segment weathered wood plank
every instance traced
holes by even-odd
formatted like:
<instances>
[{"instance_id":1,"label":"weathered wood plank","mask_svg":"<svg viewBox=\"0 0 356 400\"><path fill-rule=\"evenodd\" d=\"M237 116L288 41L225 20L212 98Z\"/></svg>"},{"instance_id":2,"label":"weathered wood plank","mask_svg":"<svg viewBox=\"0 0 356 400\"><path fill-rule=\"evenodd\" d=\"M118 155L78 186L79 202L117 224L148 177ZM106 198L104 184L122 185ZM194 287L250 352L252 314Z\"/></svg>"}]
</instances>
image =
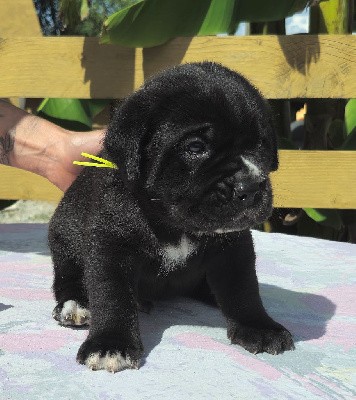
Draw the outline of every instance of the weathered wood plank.
<instances>
[{"instance_id":1,"label":"weathered wood plank","mask_svg":"<svg viewBox=\"0 0 356 400\"><path fill-rule=\"evenodd\" d=\"M16 36L24 37L28 36L32 37L36 36L41 37L42 33L41 29L34 5L32 0L18 0L14 1L4 0L0 0L0 15L1 19L0 28L0 37L9 37ZM18 107L22 108L24 104L20 97L9 98L10 102ZM14 16L16 16L16 20L14 20ZM0 60L1 58L1 52L0 54Z\"/></svg>"},{"instance_id":2,"label":"weathered wood plank","mask_svg":"<svg viewBox=\"0 0 356 400\"><path fill-rule=\"evenodd\" d=\"M253 82L267 98L350 98L356 96L356 36L348 35L297 35L293 36L202 37L186 38L178 38L165 45L149 49L133 49L110 45L99 45L97 38L70 37L16 38L0 38L0 50L2 76L0 82L0 97L57 97L94 98L122 98L141 85L145 78L166 67L184 62L211 60L219 62L240 72Z\"/></svg>"},{"instance_id":3,"label":"weathered wood plank","mask_svg":"<svg viewBox=\"0 0 356 400\"><path fill-rule=\"evenodd\" d=\"M37 17L33 3L31 0L0 0L0 15L1 19L0 28L0 37L23 36L21 37L30 36L42 36L40 25Z\"/></svg>"},{"instance_id":4,"label":"weathered wood plank","mask_svg":"<svg viewBox=\"0 0 356 400\"><path fill-rule=\"evenodd\" d=\"M30 200L36 200L59 201L62 196L62 192L47 180L35 174L19 169L8 166L0 165L0 199L4 199L15 200L19 199Z\"/></svg>"},{"instance_id":5,"label":"weathered wood plank","mask_svg":"<svg viewBox=\"0 0 356 400\"><path fill-rule=\"evenodd\" d=\"M280 169L271 176L274 190L274 206L279 207L290 207L294 208L305 207L328 208L356 208L356 152L312 151L280 151ZM22 199L59 200L61 196L61 192L46 180L38 176L15 168L0 166L0 199Z\"/></svg>"},{"instance_id":6,"label":"weathered wood plank","mask_svg":"<svg viewBox=\"0 0 356 400\"><path fill-rule=\"evenodd\" d=\"M274 205L277 207L304 207L327 208L356 209L356 152L352 151L299 151L285 150L280 152L280 167L278 171L272 175L272 182L274 190Z\"/></svg>"}]
</instances>

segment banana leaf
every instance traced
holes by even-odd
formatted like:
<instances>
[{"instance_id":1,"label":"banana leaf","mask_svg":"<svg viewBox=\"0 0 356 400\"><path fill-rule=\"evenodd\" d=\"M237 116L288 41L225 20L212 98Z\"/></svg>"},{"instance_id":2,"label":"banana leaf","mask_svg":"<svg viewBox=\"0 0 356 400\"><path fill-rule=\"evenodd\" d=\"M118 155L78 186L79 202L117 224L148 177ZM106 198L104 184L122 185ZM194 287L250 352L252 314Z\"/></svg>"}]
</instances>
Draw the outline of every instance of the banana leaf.
<instances>
[{"instance_id":1,"label":"banana leaf","mask_svg":"<svg viewBox=\"0 0 356 400\"><path fill-rule=\"evenodd\" d=\"M330 227L336 230L337 230L341 229L343 225L340 213L338 210L330 209L320 209L308 208L304 208L305 213L313 220L324 226Z\"/></svg>"},{"instance_id":2,"label":"banana leaf","mask_svg":"<svg viewBox=\"0 0 356 400\"><path fill-rule=\"evenodd\" d=\"M345 108L345 130L347 135L346 139L340 148L340 150L356 150L356 99L352 99L348 101L348 102Z\"/></svg>"},{"instance_id":3,"label":"banana leaf","mask_svg":"<svg viewBox=\"0 0 356 400\"><path fill-rule=\"evenodd\" d=\"M234 33L240 21L268 21L281 19L303 9L310 2L306 0L286 0L278 2L271 0L150 0L142 0L113 14L105 21L101 39L101 43L112 43L132 47L151 47L160 45L177 36L194 36L215 35L221 33Z\"/></svg>"},{"instance_id":4,"label":"banana leaf","mask_svg":"<svg viewBox=\"0 0 356 400\"><path fill-rule=\"evenodd\" d=\"M345 120L346 134L349 135L353 132L356 127L356 99L352 99L347 102L345 109Z\"/></svg>"},{"instance_id":5,"label":"banana leaf","mask_svg":"<svg viewBox=\"0 0 356 400\"><path fill-rule=\"evenodd\" d=\"M39 116L43 117L65 128L80 131L84 131L92 128L92 121L95 116L104 109L104 108L109 102L109 100L95 99L88 100L86 99L66 99L48 98L43 100L37 110Z\"/></svg>"}]
</instances>

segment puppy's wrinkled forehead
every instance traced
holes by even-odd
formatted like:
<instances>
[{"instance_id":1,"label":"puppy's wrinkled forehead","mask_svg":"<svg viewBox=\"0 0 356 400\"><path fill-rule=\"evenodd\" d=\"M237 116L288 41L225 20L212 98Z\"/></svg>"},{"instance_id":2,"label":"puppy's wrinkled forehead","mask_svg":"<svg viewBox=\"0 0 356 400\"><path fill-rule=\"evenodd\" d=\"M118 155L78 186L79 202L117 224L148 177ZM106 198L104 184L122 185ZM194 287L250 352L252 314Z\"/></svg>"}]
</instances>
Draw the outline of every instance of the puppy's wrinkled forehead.
<instances>
[{"instance_id":1,"label":"puppy's wrinkled forehead","mask_svg":"<svg viewBox=\"0 0 356 400\"><path fill-rule=\"evenodd\" d=\"M185 117L194 117L198 118L203 114L205 118L208 111L213 112L214 117L231 113L235 118L242 117L245 113L254 112L261 106L258 92L243 78L239 75L219 65L208 63L193 64L178 66L169 70L146 83L142 90L153 93L154 104L159 108L173 111L178 109L181 115Z\"/></svg>"},{"instance_id":2,"label":"puppy's wrinkled forehead","mask_svg":"<svg viewBox=\"0 0 356 400\"><path fill-rule=\"evenodd\" d=\"M162 125L179 125L184 129L210 123L213 128L223 130L227 136L233 135L238 141L240 134L248 134L250 138L260 130L258 126L266 112L266 106L259 93L251 84L238 74L220 65L212 63L198 63L179 66L157 76L146 84L143 89L147 94L151 93L151 122L152 126ZM165 90L156 90L160 88Z\"/></svg>"}]
</instances>

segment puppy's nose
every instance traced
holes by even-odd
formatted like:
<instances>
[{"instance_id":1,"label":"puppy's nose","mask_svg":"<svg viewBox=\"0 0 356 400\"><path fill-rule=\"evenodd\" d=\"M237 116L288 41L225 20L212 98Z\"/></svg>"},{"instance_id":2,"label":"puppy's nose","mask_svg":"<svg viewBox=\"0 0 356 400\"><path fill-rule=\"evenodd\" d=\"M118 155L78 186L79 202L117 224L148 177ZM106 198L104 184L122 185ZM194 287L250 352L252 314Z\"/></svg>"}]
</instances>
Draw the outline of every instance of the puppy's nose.
<instances>
[{"instance_id":1,"label":"puppy's nose","mask_svg":"<svg viewBox=\"0 0 356 400\"><path fill-rule=\"evenodd\" d=\"M234 188L233 192L233 196L235 200L240 202L241 206L246 207L250 206L254 203L256 194L261 191L261 183L257 182L245 181L247 182L238 182Z\"/></svg>"}]
</instances>

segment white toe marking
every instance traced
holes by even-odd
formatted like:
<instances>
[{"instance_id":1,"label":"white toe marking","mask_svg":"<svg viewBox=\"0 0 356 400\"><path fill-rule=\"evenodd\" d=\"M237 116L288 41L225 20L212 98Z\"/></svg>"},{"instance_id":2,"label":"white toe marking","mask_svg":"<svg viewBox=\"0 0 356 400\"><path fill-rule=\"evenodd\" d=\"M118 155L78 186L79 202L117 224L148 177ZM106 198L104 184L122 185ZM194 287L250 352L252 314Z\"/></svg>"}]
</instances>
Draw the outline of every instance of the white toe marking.
<instances>
[{"instance_id":1,"label":"white toe marking","mask_svg":"<svg viewBox=\"0 0 356 400\"><path fill-rule=\"evenodd\" d=\"M244 157L242 155L241 158L244 163L248 168L252 175L258 177L262 176L261 170L253 163Z\"/></svg>"},{"instance_id":2,"label":"white toe marking","mask_svg":"<svg viewBox=\"0 0 356 400\"><path fill-rule=\"evenodd\" d=\"M63 305L62 312L61 310L61 315L67 315L75 311L77 304L74 300L67 300Z\"/></svg>"},{"instance_id":3,"label":"white toe marking","mask_svg":"<svg viewBox=\"0 0 356 400\"><path fill-rule=\"evenodd\" d=\"M90 319L90 311L83 307L74 300L69 300L64 303L60 316L60 320L61 324L66 325L74 325L78 326L88 324Z\"/></svg>"},{"instance_id":4,"label":"white toe marking","mask_svg":"<svg viewBox=\"0 0 356 400\"><path fill-rule=\"evenodd\" d=\"M101 364L101 358L99 355L99 353L93 353L89 355L85 362L86 365L89 369L94 370L102 369Z\"/></svg>"},{"instance_id":5,"label":"white toe marking","mask_svg":"<svg viewBox=\"0 0 356 400\"><path fill-rule=\"evenodd\" d=\"M108 351L104 357L100 357L99 353L94 353L90 354L85 363L88 368L94 370L99 370L104 369L110 372L117 372L129 368L137 368L137 364L131 361L130 357L128 356L125 358L118 352L110 355Z\"/></svg>"}]
</instances>

